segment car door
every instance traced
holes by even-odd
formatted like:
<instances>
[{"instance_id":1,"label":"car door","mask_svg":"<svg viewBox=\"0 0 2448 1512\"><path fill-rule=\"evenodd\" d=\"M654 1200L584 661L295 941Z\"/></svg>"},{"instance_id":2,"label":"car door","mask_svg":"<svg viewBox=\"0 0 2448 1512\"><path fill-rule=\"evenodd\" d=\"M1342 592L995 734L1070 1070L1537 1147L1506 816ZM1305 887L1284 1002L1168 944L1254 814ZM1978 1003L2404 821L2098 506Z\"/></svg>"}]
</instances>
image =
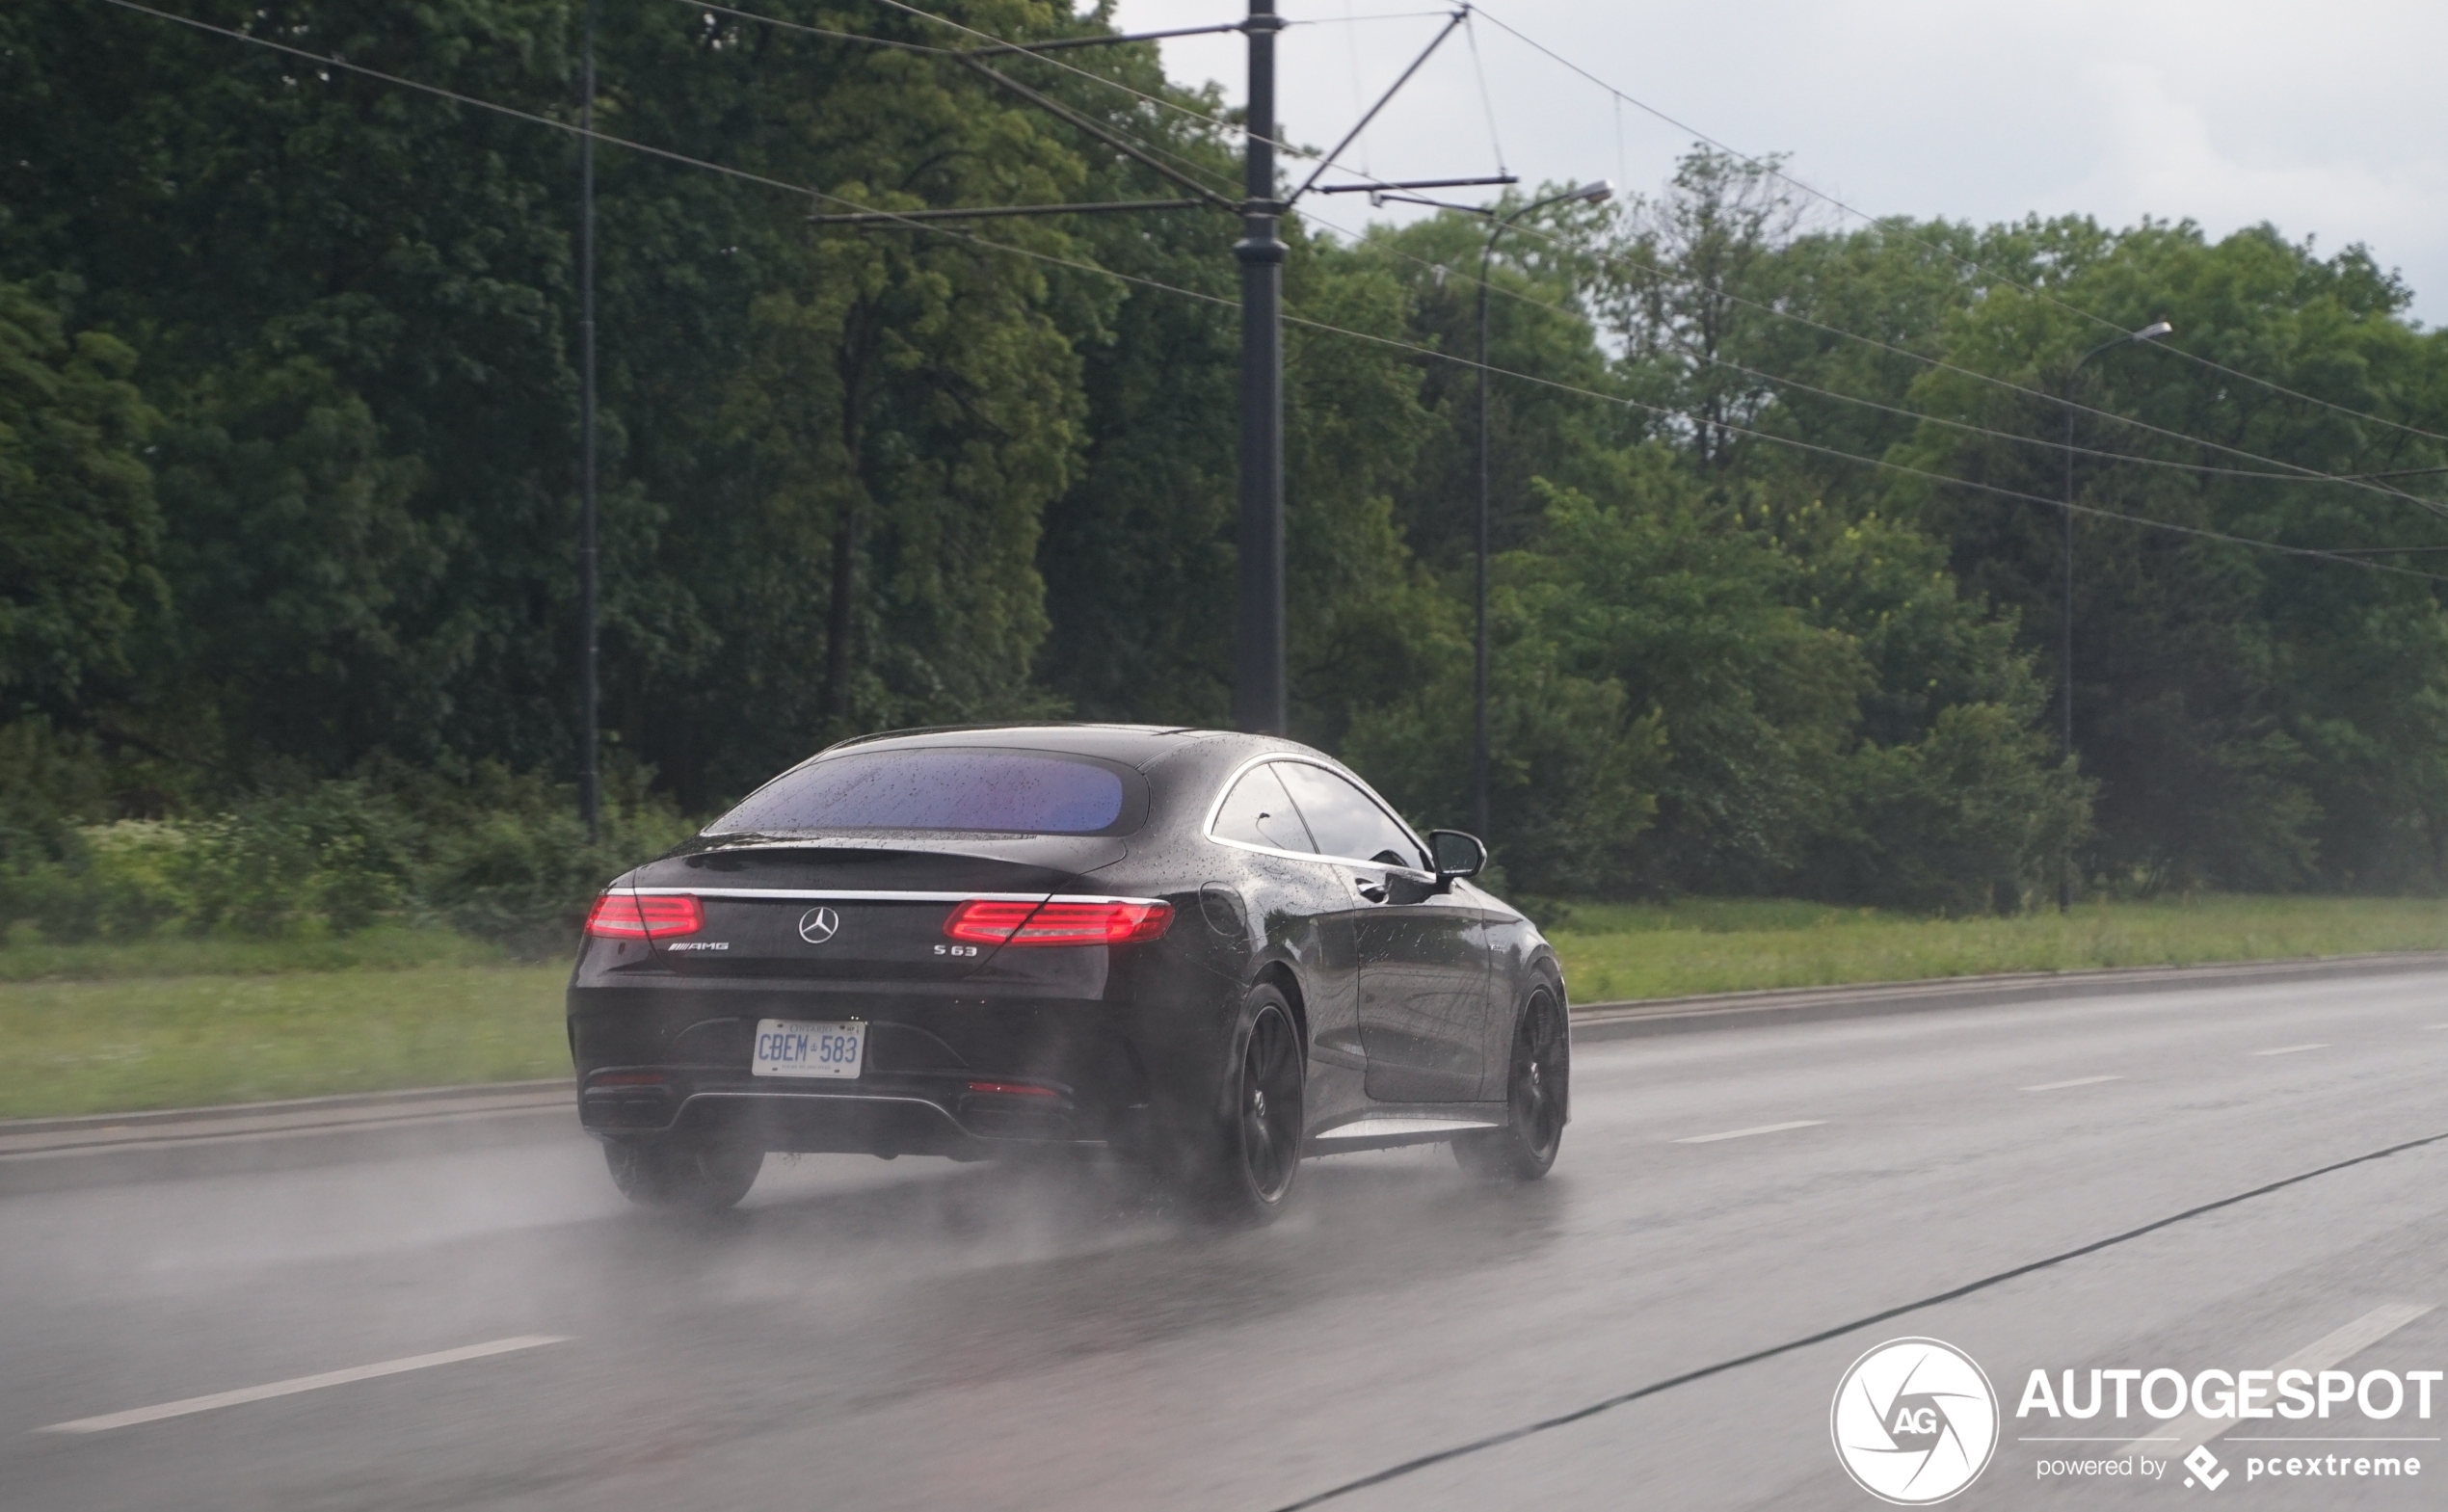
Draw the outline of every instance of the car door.
<instances>
[{"instance_id":1,"label":"car door","mask_svg":"<svg viewBox=\"0 0 2448 1512\"><path fill-rule=\"evenodd\" d=\"M1365 1091L1374 1101L1443 1102L1475 1101L1481 1090L1488 1000L1488 960L1484 920L1477 907L1450 892L1436 892L1418 842L1402 825L1354 783L1322 766L1288 761L1277 766L1320 852L1340 867L1352 889L1359 971L1359 1026L1367 1061Z\"/></svg>"},{"instance_id":2,"label":"car door","mask_svg":"<svg viewBox=\"0 0 2448 1512\"><path fill-rule=\"evenodd\" d=\"M1219 802L1207 831L1211 838L1248 852L1249 874L1264 886L1245 905L1291 920L1293 933L1307 933L1315 947L1300 960L1314 1067L1322 1079L1312 1087L1314 1116L1332 1116L1363 1101L1362 1078L1366 1063L1357 1019L1357 942L1353 894L1337 868L1320 856L1306 826L1280 780L1278 762L1261 762L1238 773ZM1273 929L1262 915L1250 927L1263 936Z\"/></svg>"}]
</instances>

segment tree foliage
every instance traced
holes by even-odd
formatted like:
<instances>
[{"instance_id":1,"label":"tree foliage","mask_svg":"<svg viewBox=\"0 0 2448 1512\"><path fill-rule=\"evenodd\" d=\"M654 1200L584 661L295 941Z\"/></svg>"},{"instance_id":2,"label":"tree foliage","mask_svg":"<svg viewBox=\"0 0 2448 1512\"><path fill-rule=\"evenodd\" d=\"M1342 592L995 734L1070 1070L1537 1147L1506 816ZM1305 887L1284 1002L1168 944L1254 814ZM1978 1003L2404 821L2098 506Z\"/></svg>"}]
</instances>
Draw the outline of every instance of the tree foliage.
<instances>
[{"instance_id":1,"label":"tree foliage","mask_svg":"<svg viewBox=\"0 0 2448 1512\"><path fill-rule=\"evenodd\" d=\"M1286 447L1294 733L1344 753L1424 823L1469 823L1481 405L1493 547L1490 838L1512 885L1557 894L1771 889L1963 912L2052 890L2069 853L2082 886L2435 889L2448 881L2448 629L2435 581L2150 528L2142 520L2423 568L2447 542L2434 476L2448 431L2448 345L2405 319L2407 290L2359 247L2326 256L2265 226L2213 242L2189 224L1816 222L1773 169L1696 149L1654 196L1540 209L1503 233L1458 214L1341 240L1289 226ZM16 850L73 862L57 819L248 811L266 793L405 792L404 779L536 797L573 766L578 415L575 141L565 131L73 0L25 0L0 19L0 664L10 742L46 755L4 796ZM865 728L1038 715L1217 724L1228 718L1237 492L1237 221L1208 210L879 228L810 224L811 212L1175 198L1181 188L936 51L957 35L875 0L831 0L797 28L652 0L602 0L595 118L602 131L752 174L732 177L607 144L598 148L603 703L610 765L702 811L820 744ZM577 115L574 0L197 0L198 18L561 121ZM1238 162L1218 100L1169 86L1149 45L995 65L1231 196ZM1010 38L1104 29L1052 0L969 0L949 14ZM2058 740L2068 413L2077 503L2072 752ZM2185 350L2311 397L2293 397L2160 349L2093 346L2164 316ZM544 872L524 818L495 850L503 899ZM489 854L474 834L438 866L484 899ZM1491 368L1477 368L1482 268ZM2391 474L2358 490L2306 474Z\"/></svg>"}]
</instances>

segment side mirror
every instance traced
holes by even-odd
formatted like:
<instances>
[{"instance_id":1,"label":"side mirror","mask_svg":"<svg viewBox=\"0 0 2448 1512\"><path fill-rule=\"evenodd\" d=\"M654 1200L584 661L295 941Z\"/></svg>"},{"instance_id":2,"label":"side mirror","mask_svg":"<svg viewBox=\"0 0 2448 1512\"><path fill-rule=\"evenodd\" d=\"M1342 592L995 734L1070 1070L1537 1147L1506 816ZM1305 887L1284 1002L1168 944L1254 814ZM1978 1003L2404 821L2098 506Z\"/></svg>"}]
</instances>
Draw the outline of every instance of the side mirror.
<instances>
[{"instance_id":1,"label":"side mirror","mask_svg":"<svg viewBox=\"0 0 2448 1512\"><path fill-rule=\"evenodd\" d=\"M1455 880L1476 877L1484 868L1487 859L1486 847L1477 836L1455 830L1434 830L1427 836L1440 891Z\"/></svg>"}]
</instances>

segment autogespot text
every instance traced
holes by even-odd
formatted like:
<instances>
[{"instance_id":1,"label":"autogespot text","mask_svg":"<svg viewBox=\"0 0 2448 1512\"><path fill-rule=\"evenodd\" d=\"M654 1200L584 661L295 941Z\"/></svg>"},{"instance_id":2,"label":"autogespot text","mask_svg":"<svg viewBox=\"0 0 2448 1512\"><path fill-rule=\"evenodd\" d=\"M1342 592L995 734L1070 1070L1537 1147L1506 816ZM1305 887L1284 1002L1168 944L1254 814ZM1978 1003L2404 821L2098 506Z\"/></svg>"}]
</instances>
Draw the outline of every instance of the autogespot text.
<instances>
[{"instance_id":1,"label":"autogespot text","mask_svg":"<svg viewBox=\"0 0 2448 1512\"><path fill-rule=\"evenodd\" d=\"M2183 1466L2214 1490L2229 1473L2199 1441L2223 1436L2220 1448L2230 1457L2242 1452L2244 1481L2415 1478L2422 1472L2421 1458L2386 1442L2304 1452L2278 1447L2286 1436L2271 1434L2267 1447L2243 1435L2225 1437L2229 1428L2256 1420L2307 1422L2347 1429L2356 1419L2378 1425L2403 1417L2425 1422L2433 1417L2433 1389L2448 1372L2371 1370L2358 1375L2340 1369L2204 1369L2189 1377L2176 1369L2098 1368L2051 1374L2036 1367L2029 1375L2015 1416L2021 1420L2131 1419L2138 1408L2144 1420L2137 1423L2126 1454L2047 1457L2036 1461L2036 1479L2119 1477L2150 1481L2164 1480L2170 1461L2145 1452L2154 1434L2153 1422L2169 1424L2189 1413L2205 1425L2200 1432L2168 1436L2167 1443L2191 1435L2196 1446Z\"/></svg>"},{"instance_id":2,"label":"autogespot text","mask_svg":"<svg viewBox=\"0 0 2448 1512\"><path fill-rule=\"evenodd\" d=\"M2350 1371L2291 1369L2203 1370L2189 1378L2174 1369L2089 1369L2087 1392L2076 1393L2076 1371L2063 1371L2062 1391L2054 1388L2045 1369L2032 1370L2015 1415L2022 1419L2039 1412L2051 1419L2098 1419L2112 1388L2115 1419L2127 1419L2135 1401L2148 1417L2166 1422L2190 1411L2205 1419L2330 1419L2333 1409L2352 1405L2365 1419L2394 1419L2411 1403L2416 1419L2430 1419L2433 1408L2433 1385L2448 1374L2440 1370L2395 1371L2372 1370L2358 1378Z\"/></svg>"}]
</instances>

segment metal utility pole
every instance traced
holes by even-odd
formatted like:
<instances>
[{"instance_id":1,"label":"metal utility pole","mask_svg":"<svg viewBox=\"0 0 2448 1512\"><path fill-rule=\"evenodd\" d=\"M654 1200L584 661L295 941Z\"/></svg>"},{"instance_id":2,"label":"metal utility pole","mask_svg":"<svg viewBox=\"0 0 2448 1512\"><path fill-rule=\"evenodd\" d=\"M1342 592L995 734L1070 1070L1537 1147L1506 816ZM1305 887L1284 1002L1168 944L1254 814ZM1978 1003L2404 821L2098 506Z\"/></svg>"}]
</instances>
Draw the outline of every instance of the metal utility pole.
<instances>
[{"instance_id":1,"label":"metal utility pole","mask_svg":"<svg viewBox=\"0 0 2448 1512\"><path fill-rule=\"evenodd\" d=\"M1551 205L1578 200L1596 204L1609 199L1614 192L1612 183L1603 178L1527 204L1500 216L1490 215L1492 224L1484 245L1477 287L1477 488L1476 536L1476 600L1473 783L1474 832L1484 839L1490 829L1490 771L1491 767L1489 599L1491 569L1491 482L1489 347L1489 279L1493 253L1502 235L1525 216Z\"/></svg>"},{"instance_id":2,"label":"metal utility pole","mask_svg":"<svg viewBox=\"0 0 2448 1512\"><path fill-rule=\"evenodd\" d=\"M580 810L591 841L599 836L598 639L598 549L597 383L594 243L595 200L593 102L596 92L595 56L597 2L588 0L584 19L581 118L580 337L582 377L582 487L580 539L580 589L582 623Z\"/></svg>"},{"instance_id":3,"label":"metal utility pole","mask_svg":"<svg viewBox=\"0 0 2448 1512\"><path fill-rule=\"evenodd\" d=\"M1280 235L1281 219L1467 17L1467 7L1450 12L1447 24L1297 189L1279 199L1276 181L1276 36L1286 25L1271 0L1251 0L1245 22L1145 33L1060 39L950 50L953 61L978 77L1044 111L1198 197L1187 199L976 207L812 215L811 223L878 229L917 228L924 222L1210 207L1238 214L1244 234L1232 250L1241 268L1241 422L1233 718L1241 730L1283 734L1288 725L1287 709L1281 282L1287 248ZM1237 204L1133 141L980 62L980 58L1133 42L1229 30L1245 33L1249 59L1244 196ZM1370 191L1514 181L1510 175L1342 186Z\"/></svg>"},{"instance_id":4,"label":"metal utility pole","mask_svg":"<svg viewBox=\"0 0 2448 1512\"><path fill-rule=\"evenodd\" d=\"M1275 198L1275 42L1282 24L1271 0L1250 0L1247 23L1248 85L1243 237L1232 249L1240 265L1242 340L1237 602L1233 715L1237 729L1280 735L1287 729L1282 392L1281 279L1286 248L1279 235L1281 207Z\"/></svg>"},{"instance_id":5,"label":"metal utility pole","mask_svg":"<svg viewBox=\"0 0 2448 1512\"><path fill-rule=\"evenodd\" d=\"M2069 368L2064 414L2062 542L2062 598L2061 664L2062 750L2069 758L2074 755L2074 671L2073 649L2075 555L2074 550L2075 488L2074 479L2074 412L2072 393L2076 377L2089 360L2115 347L2157 340L2173 332L2171 324L2162 319L2142 330L2111 339L2084 353ZM2061 860L2058 905L2062 914L2070 911L2073 875L2070 835Z\"/></svg>"}]
</instances>

